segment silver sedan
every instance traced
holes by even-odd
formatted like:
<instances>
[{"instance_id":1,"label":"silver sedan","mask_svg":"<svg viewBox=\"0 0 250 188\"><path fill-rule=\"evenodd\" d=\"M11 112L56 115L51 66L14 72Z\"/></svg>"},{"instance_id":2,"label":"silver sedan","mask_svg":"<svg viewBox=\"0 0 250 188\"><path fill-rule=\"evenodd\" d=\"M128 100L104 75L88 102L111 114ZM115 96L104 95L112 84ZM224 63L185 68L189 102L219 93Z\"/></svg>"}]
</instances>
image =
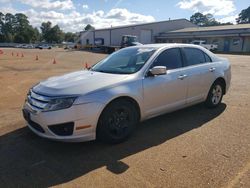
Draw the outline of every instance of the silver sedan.
<instances>
[{"instance_id":1,"label":"silver sedan","mask_svg":"<svg viewBox=\"0 0 250 188\"><path fill-rule=\"evenodd\" d=\"M23 114L29 128L38 135L47 138L56 140L73 142L93 140L97 138L107 142L116 143L122 142L130 136L138 122L166 113L199 103L204 102L207 107L214 108L220 105L223 96L228 90L230 84L231 76L230 64L227 59L220 58L204 48L196 45L184 44L153 44L126 48L112 54L89 69L75 72L60 76L50 78L44 81L31 88L27 96L23 109Z\"/></svg>"}]
</instances>

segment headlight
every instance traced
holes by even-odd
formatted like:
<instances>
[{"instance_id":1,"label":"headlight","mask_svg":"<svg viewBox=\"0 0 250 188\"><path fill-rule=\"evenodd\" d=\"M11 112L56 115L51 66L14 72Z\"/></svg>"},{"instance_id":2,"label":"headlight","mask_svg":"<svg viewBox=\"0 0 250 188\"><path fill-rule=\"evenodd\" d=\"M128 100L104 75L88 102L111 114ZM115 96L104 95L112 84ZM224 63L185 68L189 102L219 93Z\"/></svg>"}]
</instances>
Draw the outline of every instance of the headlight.
<instances>
[{"instance_id":1,"label":"headlight","mask_svg":"<svg viewBox=\"0 0 250 188\"><path fill-rule=\"evenodd\" d=\"M59 98L50 100L48 104L47 104L43 110L44 111L52 111L64 109L68 108L72 106L76 98L77 97L71 97L69 98Z\"/></svg>"}]
</instances>

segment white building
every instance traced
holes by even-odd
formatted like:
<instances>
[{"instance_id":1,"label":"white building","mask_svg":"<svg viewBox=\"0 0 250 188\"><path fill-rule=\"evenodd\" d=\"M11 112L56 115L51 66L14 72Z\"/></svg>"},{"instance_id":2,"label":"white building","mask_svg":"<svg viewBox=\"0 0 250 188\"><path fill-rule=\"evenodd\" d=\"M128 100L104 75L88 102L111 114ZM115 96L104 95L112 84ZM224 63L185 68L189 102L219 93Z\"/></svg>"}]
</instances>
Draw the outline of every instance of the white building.
<instances>
[{"instance_id":1,"label":"white building","mask_svg":"<svg viewBox=\"0 0 250 188\"><path fill-rule=\"evenodd\" d=\"M107 28L103 29L98 29L91 31L82 31L81 34L81 44L84 45L90 44L94 44L95 39L103 39L104 45L107 46L119 46L123 35L132 35L137 36L140 43L145 44L154 43L155 41L155 37L160 35L158 34L163 33L171 31L190 27L194 27L197 26L190 22L186 19L176 19L178 20L173 20L156 22L141 24L123 26Z\"/></svg>"}]
</instances>

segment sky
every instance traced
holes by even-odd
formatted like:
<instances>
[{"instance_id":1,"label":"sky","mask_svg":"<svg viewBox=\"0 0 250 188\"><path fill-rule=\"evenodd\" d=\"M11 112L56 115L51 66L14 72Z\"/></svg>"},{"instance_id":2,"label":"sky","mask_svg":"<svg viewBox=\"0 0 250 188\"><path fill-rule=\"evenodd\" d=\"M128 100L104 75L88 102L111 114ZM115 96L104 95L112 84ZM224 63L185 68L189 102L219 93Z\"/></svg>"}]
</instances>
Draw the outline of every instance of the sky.
<instances>
[{"instance_id":1,"label":"sky","mask_svg":"<svg viewBox=\"0 0 250 188\"><path fill-rule=\"evenodd\" d=\"M58 24L65 32L78 32L83 30L86 24L90 24L97 28L104 28L108 27L149 22L160 21L171 19L177 19L184 18L189 19L191 15L198 11L204 14L210 13L213 14L216 19L221 22L231 22L235 23L235 19L241 11L242 9L246 9L250 4L250 0L0 0L0 12L7 13L23 13L27 15L31 25L39 28L42 22L51 21L53 25Z\"/></svg>"}]
</instances>

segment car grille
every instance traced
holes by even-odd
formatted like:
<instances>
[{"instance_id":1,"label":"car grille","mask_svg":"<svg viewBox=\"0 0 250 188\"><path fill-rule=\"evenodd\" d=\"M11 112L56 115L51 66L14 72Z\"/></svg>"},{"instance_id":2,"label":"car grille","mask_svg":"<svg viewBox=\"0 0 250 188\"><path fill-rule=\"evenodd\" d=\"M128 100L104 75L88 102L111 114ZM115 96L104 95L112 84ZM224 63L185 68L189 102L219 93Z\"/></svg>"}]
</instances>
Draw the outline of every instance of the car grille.
<instances>
[{"instance_id":1,"label":"car grille","mask_svg":"<svg viewBox=\"0 0 250 188\"><path fill-rule=\"evenodd\" d=\"M27 97L27 101L29 105L30 105L33 110L38 111L42 111L44 109L51 99L52 98L39 94L38 94L32 91L30 91Z\"/></svg>"}]
</instances>

